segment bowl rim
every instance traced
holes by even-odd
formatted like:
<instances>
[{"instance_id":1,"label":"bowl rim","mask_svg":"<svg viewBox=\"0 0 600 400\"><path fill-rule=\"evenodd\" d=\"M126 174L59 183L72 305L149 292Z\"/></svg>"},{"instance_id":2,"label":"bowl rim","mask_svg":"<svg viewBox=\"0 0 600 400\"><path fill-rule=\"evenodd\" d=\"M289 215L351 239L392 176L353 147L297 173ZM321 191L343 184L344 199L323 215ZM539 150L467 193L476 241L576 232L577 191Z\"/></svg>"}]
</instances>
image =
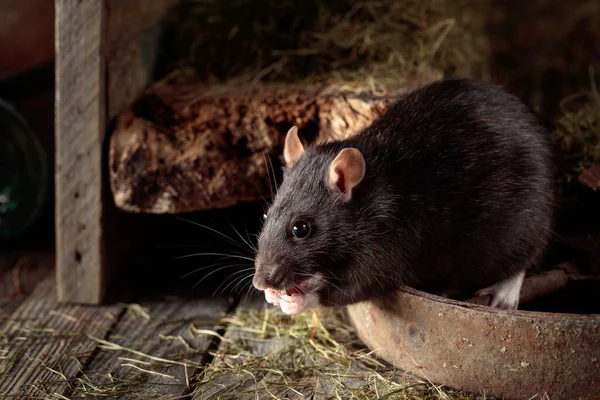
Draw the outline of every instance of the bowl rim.
<instances>
[{"instance_id":1,"label":"bowl rim","mask_svg":"<svg viewBox=\"0 0 600 400\"><path fill-rule=\"evenodd\" d=\"M521 310L509 310L492 307L485 305L471 303L463 301L446 298L441 296L429 293L407 286L402 286L390 295L396 302L402 294L424 299L428 302L445 307L460 308L480 312L489 316L508 316L527 319L532 319L532 318L557 321L559 320L595 322L600 323L600 314L589 314L561 313L537 311Z\"/></svg>"}]
</instances>

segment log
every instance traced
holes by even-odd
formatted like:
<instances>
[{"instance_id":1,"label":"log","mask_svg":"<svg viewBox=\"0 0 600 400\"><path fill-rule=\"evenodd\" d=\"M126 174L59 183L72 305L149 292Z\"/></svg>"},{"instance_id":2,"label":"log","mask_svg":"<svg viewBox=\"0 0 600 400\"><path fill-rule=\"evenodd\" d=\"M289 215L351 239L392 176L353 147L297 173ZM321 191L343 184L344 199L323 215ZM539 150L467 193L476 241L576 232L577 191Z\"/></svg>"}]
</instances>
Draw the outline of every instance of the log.
<instances>
[{"instance_id":1,"label":"log","mask_svg":"<svg viewBox=\"0 0 600 400\"><path fill-rule=\"evenodd\" d=\"M367 126L383 113L390 104L412 90L434 79L421 78L377 96L368 94L367 90L350 92L332 87L311 87L288 85L265 84L246 87L209 86L202 83L157 83L130 109L119 114L110 142L109 159L110 183L115 203L121 209L131 213L174 214L230 207L241 202L257 201L271 196L270 182L280 169L280 156L285 135L290 126L296 125L306 143L320 143L351 136Z\"/></svg>"}]
</instances>

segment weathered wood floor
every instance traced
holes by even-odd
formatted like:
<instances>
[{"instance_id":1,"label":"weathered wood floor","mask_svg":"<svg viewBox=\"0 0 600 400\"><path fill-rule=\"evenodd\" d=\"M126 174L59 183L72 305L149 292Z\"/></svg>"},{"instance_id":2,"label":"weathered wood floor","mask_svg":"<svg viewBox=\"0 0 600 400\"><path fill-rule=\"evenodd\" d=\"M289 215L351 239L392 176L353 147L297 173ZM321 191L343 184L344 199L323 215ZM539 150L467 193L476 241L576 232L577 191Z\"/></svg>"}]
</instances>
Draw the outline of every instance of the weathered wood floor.
<instances>
[{"instance_id":1,"label":"weathered wood floor","mask_svg":"<svg viewBox=\"0 0 600 400\"><path fill-rule=\"evenodd\" d=\"M0 260L0 399L165 399L300 398L307 399L348 398L339 394L340 390L362 391L368 390L391 391L388 382L374 369L358 369L352 364L339 366L326 352L325 347L313 341L309 352L298 347L307 346L301 342L290 343L287 333L279 335L280 322L268 325L264 300L255 298L235 300L230 297L174 296L151 299L140 298L131 303L90 306L60 304L56 301L53 253L43 252ZM313 315L299 332L312 341L317 330ZM325 331L325 338L334 348L337 344ZM320 368L328 359L332 370ZM255 312L253 321L247 322L248 312ZM327 375L334 375L334 381L325 379ZM269 329L277 334L264 335ZM377 398L367 394L359 398ZM263 360L253 364L247 360ZM287 370L283 375L279 366Z\"/></svg>"},{"instance_id":2,"label":"weathered wood floor","mask_svg":"<svg viewBox=\"0 0 600 400\"><path fill-rule=\"evenodd\" d=\"M234 305L226 297L188 298L164 298L159 301L143 301L138 304L115 304L100 306L64 305L56 301L53 255L49 253L38 253L9 259L2 259L0 289L0 399L67 398L179 398L191 395L195 370L211 360L208 350L219 346L217 320L232 310ZM118 350L111 350L109 346L123 346ZM261 307L261 302L255 302L248 305ZM204 329L209 334L200 334Z\"/></svg>"}]
</instances>

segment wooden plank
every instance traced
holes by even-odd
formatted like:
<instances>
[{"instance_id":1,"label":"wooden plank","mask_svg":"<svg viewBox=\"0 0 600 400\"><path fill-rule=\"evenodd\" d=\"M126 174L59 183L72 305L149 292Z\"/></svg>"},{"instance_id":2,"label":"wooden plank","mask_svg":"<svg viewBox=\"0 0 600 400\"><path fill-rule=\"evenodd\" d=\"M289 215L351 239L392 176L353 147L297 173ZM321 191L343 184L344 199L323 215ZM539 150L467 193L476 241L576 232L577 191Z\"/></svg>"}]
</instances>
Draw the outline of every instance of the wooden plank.
<instances>
[{"instance_id":1,"label":"wooden plank","mask_svg":"<svg viewBox=\"0 0 600 400\"><path fill-rule=\"evenodd\" d=\"M77 378L81 368L93 357L97 342L87 336L103 338L116 323L124 308L116 305L112 306L94 307L75 305L59 304L56 297L55 276L51 275L49 279L42 282L20 307L6 320L2 323L0 333L0 392L5 399L18 398L59 398L56 394L61 395L65 393Z\"/></svg>"},{"instance_id":2,"label":"wooden plank","mask_svg":"<svg viewBox=\"0 0 600 400\"><path fill-rule=\"evenodd\" d=\"M56 12L56 216L57 279L59 300L86 303L97 303L102 300L105 287L106 264L104 254L104 233L102 228L104 215L102 171L102 146L104 137L106 116L105 103L105 62L103 52L105 36L106 2L94 0L55 0Z\"/></svg>"},{"instance_id":3,"label":"wooden plank","mask_svg":"<svg viewBox=\"0 0 600 400\"><path fill-rule=\"evenodd\" d=\"M228 368L226 372L214 374L205 383L201 382L203 377L199 375L200 382L196 382L192 400L205 400L217 398L230 399L262 398L257 393L264 394L260 387L263 379L268 373L253 370L251 374L241 371L233 372L233 368ZM232 345L239 344L244 336L242 332L236 329L234 325L230 325L224 336L225 340L221 342L216 353L221 355L215 358L212 362L217 371L221 366L242 364L246 357L258 357L277 352L286 345L285 337L274 340L247 342L249 355L242 353L237 355L231 349ZM238 306L233 316L233 321L249 310L260 311L270 307L264 300L264 297L259 295L243 299ZM281 394L279 390L271 390L271 394L276 397ZM249 328L261 328L256 325Z\"/></svg>"},{"instance_id":4,"label":"wooden plank","mask_svg":"<svg viewBox=\"0 0 600 400\"><path fill-rule=\"evenodd\" d=\"M53 251L36 251L28 254L21 252L4 254L0 256L0 318L4 319L14 312L28 297L42 280L48 276L53 272L55 258Z\"/></svg>"},{"instance_id":5,"label":"wooden plank","mask_svg":"<svg viewBox=\"0 0 600 400\"><path fill-rule=\"evenodd\" d=\"M213 340L218 340L215 336L198 333L198 330L216 331L219 318L226 313L231 304L224 298L213 298L187 299L176 298L140 303L141 308L146 310L141 313L128 312L112 333L105 345L113 350L103 349L84 372L82 382L69 394L69 398L80 398L93 387L97 388L96 395L109 395L114 398L177 398L188 393L191 376L205 359L207 350ZM166 360L161 362L157 358Z\"/></svg>"}]
</instances>

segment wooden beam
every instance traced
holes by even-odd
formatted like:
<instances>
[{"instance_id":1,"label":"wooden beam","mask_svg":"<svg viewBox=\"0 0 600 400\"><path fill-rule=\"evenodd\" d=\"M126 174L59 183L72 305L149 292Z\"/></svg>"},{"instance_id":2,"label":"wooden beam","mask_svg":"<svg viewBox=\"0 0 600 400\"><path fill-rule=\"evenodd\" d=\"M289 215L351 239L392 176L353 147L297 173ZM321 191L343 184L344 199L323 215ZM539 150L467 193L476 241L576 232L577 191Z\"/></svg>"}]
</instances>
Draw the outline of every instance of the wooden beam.
<instances>
[{"instance_id":1,"label":"wooden beam","mask_svg":"<svg viewBox=\"0 0 600 400\"><path fill-rule=\"evenodd\" d=\"M56 14L56 134L56 269L59 300L86 303L99 303L103 297L105 286L105 268L103 220L104 216L102 169L102 147L105 131L106 114L105 87L105 67L104 50L106 19L106 2L94 0L55 0Z\"/></svg>"}]
</instances>

